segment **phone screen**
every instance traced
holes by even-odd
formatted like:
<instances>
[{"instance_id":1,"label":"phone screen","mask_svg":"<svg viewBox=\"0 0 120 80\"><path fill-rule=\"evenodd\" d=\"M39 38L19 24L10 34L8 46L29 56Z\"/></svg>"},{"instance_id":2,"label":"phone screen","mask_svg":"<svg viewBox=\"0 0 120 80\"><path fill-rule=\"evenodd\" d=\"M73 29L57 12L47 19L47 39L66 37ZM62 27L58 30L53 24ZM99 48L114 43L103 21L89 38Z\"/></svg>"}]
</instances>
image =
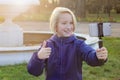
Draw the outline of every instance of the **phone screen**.
<instances>
[{"instance_id":1,"label":"phone screen","mask_svg":"<svg viewBox=\"0 0 120 80\"><path fill-rule=\"evenodd\" d=\"M99 34L98 27L98 23L92 23L90 24L89 25L89 32L90 36L96 37L100 37L99 36L98 32ZM111 35L111 24L109 23L103 23L103 25L101 26L103 26L102 30L104 31L102 31L103 33L102 34L104 35L102 36L107 36Z\"/></svg>"}]
</instances>

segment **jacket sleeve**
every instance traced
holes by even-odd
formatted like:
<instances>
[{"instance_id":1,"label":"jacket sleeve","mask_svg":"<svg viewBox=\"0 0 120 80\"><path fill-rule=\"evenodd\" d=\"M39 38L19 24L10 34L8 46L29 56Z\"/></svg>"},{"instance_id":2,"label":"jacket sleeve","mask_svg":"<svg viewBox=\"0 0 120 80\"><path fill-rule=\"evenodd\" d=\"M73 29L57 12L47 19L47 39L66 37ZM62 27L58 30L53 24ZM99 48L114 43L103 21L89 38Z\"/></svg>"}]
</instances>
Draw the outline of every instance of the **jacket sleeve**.
<instances>
[{"instance_id":1,"label":"jacket sleeve","mask_svg":"<svg viewBox=\"0 0 120 80\"><path fill-rule=\"evenodd\" d=\"M33 54L29 62L28 61L27 69L29 73L35 76L38 76L42 74L43 72L43 71L45 64L45 60L39 59L37 55L38 52L37 52L33 53Z\"/></svg>"},{"instance_id":2,"label":"jacket sleeve","mask_svg":"<svg viewBox=\"0 0 120 80\"><path fill-rule=\"evenodd\" d=\"M106 61L99 61L96 55L96 51L94 49L88 45L83 41L82 41L79 48L79 54L82 58L82 60L84 60L88 65L93 66L99 66L103 65Z\"/></svg>"}]
</instances>

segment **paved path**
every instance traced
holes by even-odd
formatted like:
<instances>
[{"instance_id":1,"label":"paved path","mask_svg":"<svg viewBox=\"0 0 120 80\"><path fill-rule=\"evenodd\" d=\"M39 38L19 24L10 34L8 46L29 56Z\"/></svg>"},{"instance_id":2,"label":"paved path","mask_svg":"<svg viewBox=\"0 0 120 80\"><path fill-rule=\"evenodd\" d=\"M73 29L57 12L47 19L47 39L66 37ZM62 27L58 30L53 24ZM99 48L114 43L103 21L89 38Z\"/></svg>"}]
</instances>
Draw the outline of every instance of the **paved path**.
<instances>
[{"instance_id":1,"label":"paved path","mask_svg":"<svg viewBox=\"0 0 120 80\"><path fill-rule=\"evenodd\" d=\"M24 31L50 31L49 27L49 23L47 22L15 22L18 24L22 27ZM85 22L82 22L78 23L78 25L75 31L75 32L80 33L90 34L89 33L89 23ZM120 23L111 23L112 28L112 32L111 36L116 37L120 37Z\"/></svg>"}]
</instances>

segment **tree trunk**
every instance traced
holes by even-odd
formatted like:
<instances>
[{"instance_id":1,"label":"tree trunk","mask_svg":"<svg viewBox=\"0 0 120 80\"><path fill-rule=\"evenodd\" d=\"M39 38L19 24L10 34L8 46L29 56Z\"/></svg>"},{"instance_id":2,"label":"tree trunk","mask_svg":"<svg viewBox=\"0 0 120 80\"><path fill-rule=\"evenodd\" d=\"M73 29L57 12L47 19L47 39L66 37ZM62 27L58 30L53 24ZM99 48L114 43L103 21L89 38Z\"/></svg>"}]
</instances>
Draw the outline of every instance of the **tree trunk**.
<instances>
[{"instance_id":1,"label":"tree trunk","mask_svg":"<svg viewBox=\"0 0 120 80\"><path fill-rule=\"evenodd\" d=\"M83 0L76 0L75 5L76 5L75 9L75 13L78 18L85 18L86 17L85 6L85 2L87 1Z\"/></svg>"}]
</instances>

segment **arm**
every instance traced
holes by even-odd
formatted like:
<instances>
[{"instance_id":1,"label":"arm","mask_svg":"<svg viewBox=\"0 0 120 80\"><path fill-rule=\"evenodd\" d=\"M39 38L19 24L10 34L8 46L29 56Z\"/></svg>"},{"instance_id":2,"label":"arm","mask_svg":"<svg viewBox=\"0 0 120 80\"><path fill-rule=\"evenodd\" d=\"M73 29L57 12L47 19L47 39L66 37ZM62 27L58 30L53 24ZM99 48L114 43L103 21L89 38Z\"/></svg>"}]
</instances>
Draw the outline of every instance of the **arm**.
<instances>
[{"instance_id":1,"label":"arm","mask_svg":"<svg viewBox=\"0 0 120 80\"><path fill-rule=\"evenodd\" d=\"M35 52L30 60L29 64L28 62L28 66L27 69L28 67L28 72L33 75L38 76L41 74L42 74L43 70L45 66L45 59L46 61L47 57L48 59L51 52L51 48L49 47L47 47L47 43L48 42L44 41L41 48L37 51L39 52Z\"/></svg>"},{"instance_id":2,"label":"arm","mask_svg":"<svg viewBox=\"0 0 120 80\"><path fill-rule=\"evenodd\" d=\"M48 59L51 52L51 48L49 47L47 47L47 43L48 42L44 41L41 47L38 51L39 52L35 52L32 57L29 63L28 62L28 66L27 69L28 67L28 72L33 75L38 76L41 74L42 74L45 64L45 59L46 61L47 57Z\"/></svg>"},{"instance_id":3,"label":"arm","mask_svg":"<svg viewBox=\"0 0 120 80\"><path fill-rule=\"evenodd\" d=\"M80 55L81 55L83 60L89 65L94 66L98 66L102 65L107 61L105 60L101 62L97 56L95 55L97 54L95 50L88 45L83 42L80 44L79 51Z\"/></svg>"},{"instance_id":4,"label":"arm","mask_svg":"<svg viewBox=\"0 0 120 80\"><path fill-rule=\"evenodd\" d=\"M33 75L36 76L38 76L42 74L45 64L44 63L45 60L41 59L38 58L37 53L39 52L35 52L35 54L34 52L27 66L28 72Z\"/></svg>"}]
</instances>

